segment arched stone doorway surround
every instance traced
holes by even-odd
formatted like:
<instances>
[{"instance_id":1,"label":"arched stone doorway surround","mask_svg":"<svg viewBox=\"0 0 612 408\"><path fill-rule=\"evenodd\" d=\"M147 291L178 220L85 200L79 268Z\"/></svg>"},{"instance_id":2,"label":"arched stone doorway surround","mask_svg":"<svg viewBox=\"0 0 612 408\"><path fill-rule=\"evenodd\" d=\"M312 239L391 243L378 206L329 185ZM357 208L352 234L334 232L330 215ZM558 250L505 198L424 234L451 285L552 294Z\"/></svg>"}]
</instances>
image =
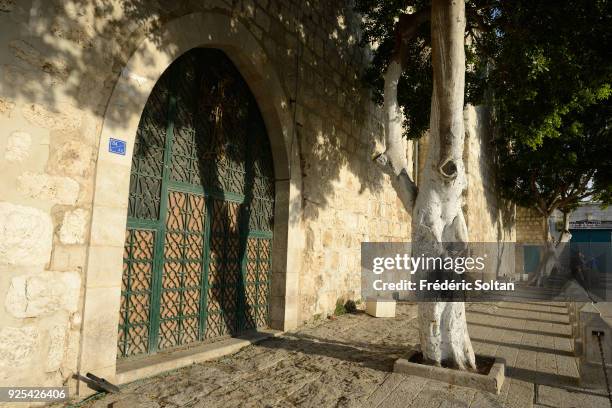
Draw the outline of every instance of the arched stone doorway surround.
<instances>
[{"instance_id":1,"label":"arched stone doorway surround","mask_svg":"<svg viewBox=\"0 0 612 408\"><path fill-rule=\"evenodd\" d=\"M170 21L151 36L147 36L139 45L122 71L107 106L101 132L95 180L90 238L87 263L78 368L81 373L91 372L110 379L116 375L117 337L125 234L132 151L141 114L154 85L167 67L183 53L195 47L211 47L224 51L242 74L256 99L267 129L272 151L276 181L274 239L272 255L270 318L272 328L285 331L297 326L298 278L303 231L300 221L301 203L299 157L296 143L291 143L294 134L290 103L281 86L274 67L255 38L241 22L221 12L210 12L189 14ZM110 138L126 141L125 155L108 152Z\"/></svg>"}]
</instances>

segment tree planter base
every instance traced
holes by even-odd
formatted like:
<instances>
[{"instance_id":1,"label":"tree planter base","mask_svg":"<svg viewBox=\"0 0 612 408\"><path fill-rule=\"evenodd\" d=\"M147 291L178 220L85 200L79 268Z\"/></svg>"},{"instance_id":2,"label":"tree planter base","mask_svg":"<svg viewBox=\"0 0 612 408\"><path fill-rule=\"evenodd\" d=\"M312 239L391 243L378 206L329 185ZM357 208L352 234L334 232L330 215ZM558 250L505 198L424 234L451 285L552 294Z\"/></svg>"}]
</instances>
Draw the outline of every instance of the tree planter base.
<instances>
[{"instance_id":1,"label":"tree planter base","mask_svg":"<svg viewBox=\"0 0 612 408\"><path fill-rule=\"evenodd\" d=\"M421 352L415 351L411 351L406 359L399 359L395 362L393 371L397 373L422 377L449 383L454 385L478 389L496 394L499 394L505 377L505 366L504 361L498 358L493 359L487 357L483 358L477 356L478 373L442 367L433 366L420 363ZM486 364L479 364L484 359L491 359L490 369Z\"/></svg>"}]
</instances>

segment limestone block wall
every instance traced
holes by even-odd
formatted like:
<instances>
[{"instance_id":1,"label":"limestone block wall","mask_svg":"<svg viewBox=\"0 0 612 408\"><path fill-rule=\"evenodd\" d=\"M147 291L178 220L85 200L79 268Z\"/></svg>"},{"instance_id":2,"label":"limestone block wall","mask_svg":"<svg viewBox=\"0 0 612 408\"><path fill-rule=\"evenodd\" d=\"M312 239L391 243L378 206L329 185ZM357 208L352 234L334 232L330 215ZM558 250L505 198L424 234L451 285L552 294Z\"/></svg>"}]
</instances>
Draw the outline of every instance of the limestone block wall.
<instances>
[{"instance_id":1,"label":"limestone block wall","mask_svg":"<svg viewBox=\"0 0 612 408\"><path fill-rule=\"evenodd\" d=\"M496 189L494 167L494 155L491 143L492 135L489 112L486 107L467 105L464 111L465 137L464 158L468 187L464 193L465 201L464 212L471 242L488 243L481 247L487 261L487 278L493 279L499 276L515 276L515 247L514 243L516 239L515 218L515 205L501 198Z\"/></svg>"},{"instance_id":2,"label":"limestone block wall","mask_svg":"<svg viewBox=\"0 0 612 408\"><path fill-rule=\"evenodd\" d=\"M5 1L0 4L0 227L0 385L62 385L76 369L79 346L83 287L95 164L94 157L102 110L91 109L100 88L104 88L104 81L97 76L78 72L66 56L57 50L68 45L76 53L82 50L81 45L68 43L50 28L36 12L42 3Z\"/></svg>"},{"instance_id":3,"label":"limestone block wall","mask_svg":"<svg viewBox=\"0 0 612 408\"><path fill-rule=\"evenodd\" d=\"M528 255L530 250L527 247L536 245L537 246L545 244L544 233L544 226L548 222L545 218L535 210L519 206L516 207L516 240L517 244L516 257L516 270L523 274L530 272L526 268L526 256L532 256L534 254Z\"/></svg>"},{"instance_id":4,"label":"limestone block wall","mask_svg":"<svg viewBox=\"0 0 612 408\"><path fill-rule=\"evenodd\" d=\"M517 206L516 213L516 243L533 244L545 244L544 233L544 227L548 221L543 216L533 209Z\"/></svg>"},{"instance_id":5,"label":"limestone block wall","mask_svg":"<svg viewBox=\"0 0 612 408\"><path fill-rule=\"evenodd\" d=\"M466 207L465 212L471 242L513 242L516 238L516 232L514 228L515 214L514 205L500 198L495 185L493 154L491 143L491 133L489 113L487 107L467 105L464 111L465 131L466 136L465 140L464 159L468 184L465 194Z\"/></svg>"},{"instance_id":6,"label":"limestone block wall","mask_svg":"<svg viewBox=\"0 0 612 408\"><path fill-rule=\"evenodd\" d=\"M360 78L367 61L367 55L357 47L359 20L348 8L340 8L332 2L318 2L318 7L300 9L306 38L312 38L300 48L298 79L298 128L303 180L303 213L305 232L304 264L300 278L298 322L305 321L314 315L332 312L339 300L360 299L360 241L402 241L410 238L410 216L406 213L384 174L373 164L372 159L383 137L380 108L372 104L370 96L362 89Z\"/></svg>"},{"instance_id":7,"label":"limestone block wall","mask_svg":"<svg viewBox=\"0 0 612 408\"><path fill-rule=\"evenodd\" d=\"M125 216L109 206L92 217L94 191L101 182L106 190L123 190L128 180L115 178L112 165L97 163L102 128L111 95L131 54L148 37L152 47L162 47L154 35L172 21L191 12L214 12L228 17L227 32L231 33L239 24L247 27L272 64L285 96L281 107L295 116L296 125L291 149L300 155L292 170L301 173L301 203L291 203L290 223L303 225L303 250L291 273L298 275L298 292L286 294L298 299L297 321L303 321L318 313L332 312L338 299L359 297L359 242L364 241L406 240L409 235L410 218L402 208L388 181L370 161L382 136L380 113L359 81L368 56L358 45L358 19L344 2L262 0L258 1L190 1L155 3L132 0L104 3L87 0L1 1L0 6L0 244L0 385L75 385L69 378L78 368L83 345L82 320L87 289L90 320L88 349L115 331L106 300L117 295L119 280L103 271L121 264L121 259L103 257L105 242L125 227ZM113 375L114 350L101 348L91 358L101 375ZM137 122L139 117L113 117L115 121ZM92 221L98 224L95 236L90 236ZM147 78L133 77L136 82Z\"/></svg>"}]
</instances>

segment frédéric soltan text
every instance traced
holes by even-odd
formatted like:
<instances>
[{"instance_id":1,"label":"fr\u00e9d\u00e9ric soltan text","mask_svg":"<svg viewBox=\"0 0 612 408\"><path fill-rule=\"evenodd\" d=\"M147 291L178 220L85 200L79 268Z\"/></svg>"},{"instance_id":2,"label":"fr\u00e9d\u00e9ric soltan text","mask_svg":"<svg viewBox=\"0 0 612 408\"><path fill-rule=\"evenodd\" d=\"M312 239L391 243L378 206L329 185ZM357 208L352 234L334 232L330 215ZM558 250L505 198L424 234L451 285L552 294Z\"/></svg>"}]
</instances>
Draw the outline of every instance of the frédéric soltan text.
<instances>
[{"instance_id":1,"label":"fr\u00e9d\u00e9ric soltan text","mask_svg":"<svg viewBox=\"0 0 612 408\"><path fill-rule=\"evenodd\" d=\"M437 281L419 280L417 289L417 282L406 280L401 280L397 282L384 282L381 280L376 280L372 283L375 291L413 291L417 290L428 291L448 291L495 290L515 290L514 282L500 282L493 280L488 281L478 280L473 282L459 281L459 282L443 280L444 281Z\"/></svg>"}]
</instances>

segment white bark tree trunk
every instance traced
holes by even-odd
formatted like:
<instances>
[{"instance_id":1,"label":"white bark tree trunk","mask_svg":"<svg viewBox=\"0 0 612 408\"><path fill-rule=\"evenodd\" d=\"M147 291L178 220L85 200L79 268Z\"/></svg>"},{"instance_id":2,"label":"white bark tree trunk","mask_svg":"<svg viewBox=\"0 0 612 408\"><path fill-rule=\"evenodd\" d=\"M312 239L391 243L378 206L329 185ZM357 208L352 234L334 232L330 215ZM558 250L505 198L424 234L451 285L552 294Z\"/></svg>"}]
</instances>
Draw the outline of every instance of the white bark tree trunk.
<instances>
[{"instance_id":1,"label":"white bark tree trunk","mask_svg":"<svg viewBox=\"0 0 612 408\"><path fill-rule=\"evenodd\" d=\"M434 82L431 105L430 131L431 135L428 155L423 172L419 177L419 192L408 175L406 153L402 141L402 113L397 102L397 85L402 72L401 58L396 56L390 63L385 75L384 108L386 151L376 159L390 173L397 192L408 211L412 211L412 249L415 254L429 256L445 256L444 242L468 242L467 228L462 210L463 192L467 184L463 160L464 134L463 115L465 68L464 37L465 25L465 0L433 0L431 11L432 59ZM425 360L434 364L475 369L475 357L467 329L465 307L462 302L425 302L419 304L419 317L421 348Z\"/></svg>"},{"instance_id":2,"label":"white bark tree trunk","mask_svg":"<svg viewBox=\"0 0 612 408\"><path fill-rule=\"evenodd\" d=\"M556 242L550 232L548 221L549 216L545 216L544 234L545 242L544 250L536 272L534 276L529 282L535 286L542 287L546 279L551 276L556 267L559 271L561 267L560 260L560 255L565 250L565 246L570 240L572 236L569 230L569 213L565 212L563 214L563 228Z\"/></svg>"},{"instance_id":3,"label":"white bark tree trunk","mask_svg":"<svg viewBox=\"0 0 612 408\"><path fill-rule=\"evenodd\" d=\"M433 0L432 5L431 27L432 37L432 61L434 80L431 108L430 129L431 134L429 152L422 176L422 185L413 210L412 225L412 244L417 253L433 256L444 256L443 242L468 242L468 233L462 209L463 195L467 182L463 160L464 136L463 114L465 69L464 37L465 25L465 5L463 0ZM425 359L437 365L443 364L463 369L470 368L475 369L475 357L468 333L464 306L462 302L419 303L419 317L421 348Z\"/></svg>"},{"instance_id":4,"label":"white bark tree trunk","mask_svg":"<svg viewBox=\"0 0 612 408\"><path fill-rule=\"evenodd\" d=\"M376 160L390 175L393 186L403 204L408 211L413 207L415 197L417 193L416 186L409 176L408 167L408 161L406 155L406 149L402 139L403 135L402 129L403 115L398 103L397 96L398 83L402 73L401 63L395 59L390 62L385 75L384 99L383 111L386 149L384 153L378 156Z\"/></svg>"}]
</instances>

